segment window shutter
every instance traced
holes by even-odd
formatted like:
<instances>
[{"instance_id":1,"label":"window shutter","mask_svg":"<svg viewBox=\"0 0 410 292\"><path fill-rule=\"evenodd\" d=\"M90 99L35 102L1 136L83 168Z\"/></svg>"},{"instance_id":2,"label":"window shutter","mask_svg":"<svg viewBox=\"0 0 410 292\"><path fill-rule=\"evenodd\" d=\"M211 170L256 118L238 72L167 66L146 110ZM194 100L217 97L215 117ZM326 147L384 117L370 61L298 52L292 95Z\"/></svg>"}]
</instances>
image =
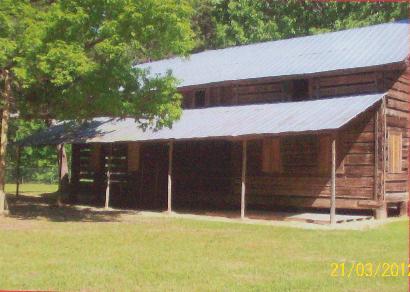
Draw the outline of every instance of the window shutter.
<instances>
[{"instance_id":1,"label":"window shutter","mask_svg":"<svg viewBox=\"0 0 410 292\"><path fill-rule=\"evenodd\" d=\"M280 149L280 142L279 138L275 138L271 139L265 139L263 140L262 151L262 171L268 173L280 173L282 170L282 163Z\"/></svg>"},{"instance_id":2,"label":"window shutter","mask_svg":"<svg viewBox=\"0 0 410 292\"><path fill-rule=\"evenodd\" d=\"M388 169L390 173L398 173L402 171L402 133L400 132L390 132L389 130L388 137Z\"/></svg>"},{"instance_id":3,"label":"window shutter","mask_svg":"<svg viewBox=\"0 0 410 292\"><path fill-rule=\"evenodd\" d=\"M128 155L127 159L128 163L128 171L130 172L134 172L139 170L140 154L140 144L138 143L129 143L128 146Z\"/></svg>"}]
</instances>

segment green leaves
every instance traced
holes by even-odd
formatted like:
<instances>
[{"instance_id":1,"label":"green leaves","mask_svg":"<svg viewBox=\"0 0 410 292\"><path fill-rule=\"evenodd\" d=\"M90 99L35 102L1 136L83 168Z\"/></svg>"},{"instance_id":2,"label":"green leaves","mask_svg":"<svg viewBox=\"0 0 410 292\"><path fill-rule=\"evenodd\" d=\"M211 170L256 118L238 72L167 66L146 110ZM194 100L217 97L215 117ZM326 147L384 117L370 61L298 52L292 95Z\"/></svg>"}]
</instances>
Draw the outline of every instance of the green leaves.
<instances>
[{"instance_id":1,"label":"green leaves","mask_svg":"<svg viewBox=\"0 0 410 292\"><path fill-rule=\"evenodd\" d=\"M198 36L197 49L212 48L219 48L270 40L274 40L317 33L327 31L331 31L386 22L399 19L404 19L408 17L408 3L358 2L303 1L297 0L281 1L275 0L263 1L241 0L190 0L196 13L193 18L193 26Z\"/></svg>"},{"instance_id":2,"label":"green leaves","mask_svg":"<svg viewBox=\"0 0 410 292\"><path fill-rule=\"evenodd\" d=\"M137 63L178 54L188 54L194 45L193 34L190 23L192 8L184 1L158 0L98 0L44 1L14 1L6 0L0 6L0 24L4 24L0 30L0 69L8 65L12 69L15 87L14 94L19 112L22 116L39 117L49 116L59 119L86 119L98 116L131 116L156 126L168 126L180 113L180 98L175 89L176 83L172 76L158 77L150 77L146 72L137 70L132 66Z\"/></svg>"},{"instance_id":3,"label":"green leaves","mask_svg":"<svg viewBox=\"0 0 410 292\"><path fill-rule=\"evenodd\" d=\"M80 78L84 77L88 74L92 72L96 65L85 53L81 47L77 44L68 44L59 40L58 41L48 44L46 52L42 55L38 56L38 68L41 74L51 82L54 86L61 86L69 84Z\"/></svg>"}]
</instances>

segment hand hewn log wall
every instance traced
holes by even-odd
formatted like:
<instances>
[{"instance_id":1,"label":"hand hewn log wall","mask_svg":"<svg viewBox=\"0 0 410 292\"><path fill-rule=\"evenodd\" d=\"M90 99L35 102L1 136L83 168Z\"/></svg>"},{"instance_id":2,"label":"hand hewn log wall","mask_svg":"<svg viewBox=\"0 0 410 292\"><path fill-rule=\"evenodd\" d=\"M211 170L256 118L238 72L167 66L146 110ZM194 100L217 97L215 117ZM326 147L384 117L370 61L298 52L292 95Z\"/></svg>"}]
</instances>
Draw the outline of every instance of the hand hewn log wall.
<instances>
[{"instance_id":1,"label":"hand hewn log wall","mask_svg":"<svg viewBox=\"0 0 410 292\"><path fill-rule=\"evenodd\" d=\"M402 167L400 172L392 173L389 170L386 166L385 173L386 171L385 181L386 201L403 201L408 199L408 169L409 135L409 105L410 83L410 77L409 70L399 75L392 73L385 73L385 87L388 89L386 101L386 117L387 137L391 132L402 133ZM388 165L390 159L386 148L386 165ZM384 147L388 147L387 142Z\"/></svg>"},{"instance_id":2,"label":"hand hewn log wall","mask_svg":"<svg viewBox=\"0 0 410 292\"><path fill-rule=\"evenodd\" d=\"M338 131L336 150L337 155L336 202L337 208L371 209L378 207L385 198L384 193L395 194L395 200L403 200L402 194L407 192L408 152L409 143L408 128L408 99L410 78L399 71L377 71L317 77L309 79L309 99L354 94L359 94L389 91L384 105L378 104ZM302 136L311 151L306 152L285 145L281 146L282 166L279 173L267 173L262 171L263 139L248 141L247 193L246 200L248 205L257 207L270 208L277 206L286 206L328 208L330 204L330 168L323 174L323 167L314 162L324 158L320 156L324 149L319 147L320 135ZM173 158L173 206L182 208L203 207L238 208L240 203L241 143L230 141L203 141L181 142L176 141L174 145ZM144 143L137 147L115 144L113 158L113 192L124 199L129 207L161 209L166 206L168 155L166 145L159 143ZM244 81L205 88L205 105L210 106L255 103L278 102L292 100L292 85L289 80L265 79L264 80ZM105 145L99 148L101 163L89 161L98 157L88 145L73 145L72 183L78 188L94 183L95 193L102 193L100 186L104 187L106 166L107 149ZM402 173L390 173L385 169L389 161L386 138L390 129L403 133L402 166ZM190 108L195 106L194 97L195 89L186 88L183 92L185 97L184 105ZM127 160L128 156L133 159L138 159L140 163Z\"/></svg>"},{"instance_id":3,"label":"hand hewn log wall","mask_svg":"<svg viewBox=\"0 0 410 292\"><path fill-rule=\"evenodd\" d=\"M183 104L185 108L195 108L195 92L204 90L206 99L205 106L223 106L239 104L248 104L292 101L293 97L298 90L294 85L295 79L273 78L258 79L234 81L227 83L212 85L188 87L181 89L184 100ZM390 89L400 75L401 70L391 70L379 71L368 71L349 73L327 74L322 76L308 77L305 79L308 83L308 87L304 95L305 99L313 99L334 96L342 96L380 92L384 92ZM400 107L405 106L399 97L389 102ZM404 90L406 77L402 75L401 80L402 84L396 84L400 91ZM404 117L404 113L400 116Z\"/></svg>"}]
</instances>

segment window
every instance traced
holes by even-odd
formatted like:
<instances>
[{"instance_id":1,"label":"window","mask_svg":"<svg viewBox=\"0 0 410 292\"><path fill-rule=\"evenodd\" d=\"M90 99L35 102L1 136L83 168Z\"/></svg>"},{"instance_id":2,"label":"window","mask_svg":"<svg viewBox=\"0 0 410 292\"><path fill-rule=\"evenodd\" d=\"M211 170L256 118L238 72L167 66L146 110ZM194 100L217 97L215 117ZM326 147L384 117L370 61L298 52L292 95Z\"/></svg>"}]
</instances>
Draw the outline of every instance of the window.
<instances>
[{"instance_id":1,"label":"window","mask_svg":"<svg viewBox=\"0 0 410 292\"><path fill-rule=\"evenodd\" d=\"M398 173L402 171L402 132L390 131L388 133L388 171L391 173Z\"/></svg>"},{"instance_id":2,"label":"window","mask_svg":"<svg viewBox=\"0 0 410 292\"><path fill-rule=\"evenodd\" d=\"M200 90L195 92L195 108L201 108L205 107L205 90Z\"/></svg>"},{"instance_id":3,"label":"window","mask_svg":"<svg viewBox=\"0 0 410 292\"><path fill-rule=\"evenodd\" d=\"M262 149L262 171L266 173L280 173L282 170L282 165L280 149L280 142L279 138L273 138L269 139L265 139L263 140Z\"/></svg>"},{"instance_id":4,"label":"window","mask_svg":"<svg viewBox=\"0 0 410 292\"><path fill-rule=\"evenodd\" d=\"M299 79L297 80L293 80L292 88L293 86L292 92L292 96L293 100L297 100L295 101L307 99L309 96L309 84L308 80L304 79Z\"/></svg>"}]
</instances>

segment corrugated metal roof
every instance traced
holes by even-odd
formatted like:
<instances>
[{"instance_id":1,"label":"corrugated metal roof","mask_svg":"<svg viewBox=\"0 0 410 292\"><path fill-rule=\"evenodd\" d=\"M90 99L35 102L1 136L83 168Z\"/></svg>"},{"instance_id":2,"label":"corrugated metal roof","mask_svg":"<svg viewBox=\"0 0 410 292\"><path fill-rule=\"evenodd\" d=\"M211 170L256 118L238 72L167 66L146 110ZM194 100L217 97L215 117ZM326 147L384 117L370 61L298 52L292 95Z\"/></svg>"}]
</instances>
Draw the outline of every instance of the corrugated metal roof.
<instances>
[{"instance_id":1,"label":"corrugated metal roof","mask_svg":"<svg viewBox=\"0 0 410 292\"><path fill-rule=\"evenodd\" d=\"M273 135L277 134L337 130L383 98L384 94L372 94L307 101L270 104L248 105L184 110L181 119L173 124L172 128L164 128L157 131L149 130L143 131L138 122L131 118L122 119L110 118L99 118L78 127L70 128L68 123L63 123L52 127L47 130L27 138L20 144L27 145L38 145L68 143L100 143L140 141L183 140L195 139L244 137L251 135Z\"/></svg>"},{"instance_id":2,"label":"corrugated metal roof","mask_svg":"<svg viewBox=\"0 0 410 292\"><path fill-rule=\"evenodd\" d=\"M181 81L180 87L226 81L240 80L254 78L300 75L346 69L361 68L403 62L408 55L409 43L408 39L409 32L408 21L395 22L311 36L260 43L217 50L212 50L194 54L187 58L175 58L138 65L142 68L150 68L152 74L164 74L167 70L171 70L174 76Z\"/></svg>"}]
</instances>

